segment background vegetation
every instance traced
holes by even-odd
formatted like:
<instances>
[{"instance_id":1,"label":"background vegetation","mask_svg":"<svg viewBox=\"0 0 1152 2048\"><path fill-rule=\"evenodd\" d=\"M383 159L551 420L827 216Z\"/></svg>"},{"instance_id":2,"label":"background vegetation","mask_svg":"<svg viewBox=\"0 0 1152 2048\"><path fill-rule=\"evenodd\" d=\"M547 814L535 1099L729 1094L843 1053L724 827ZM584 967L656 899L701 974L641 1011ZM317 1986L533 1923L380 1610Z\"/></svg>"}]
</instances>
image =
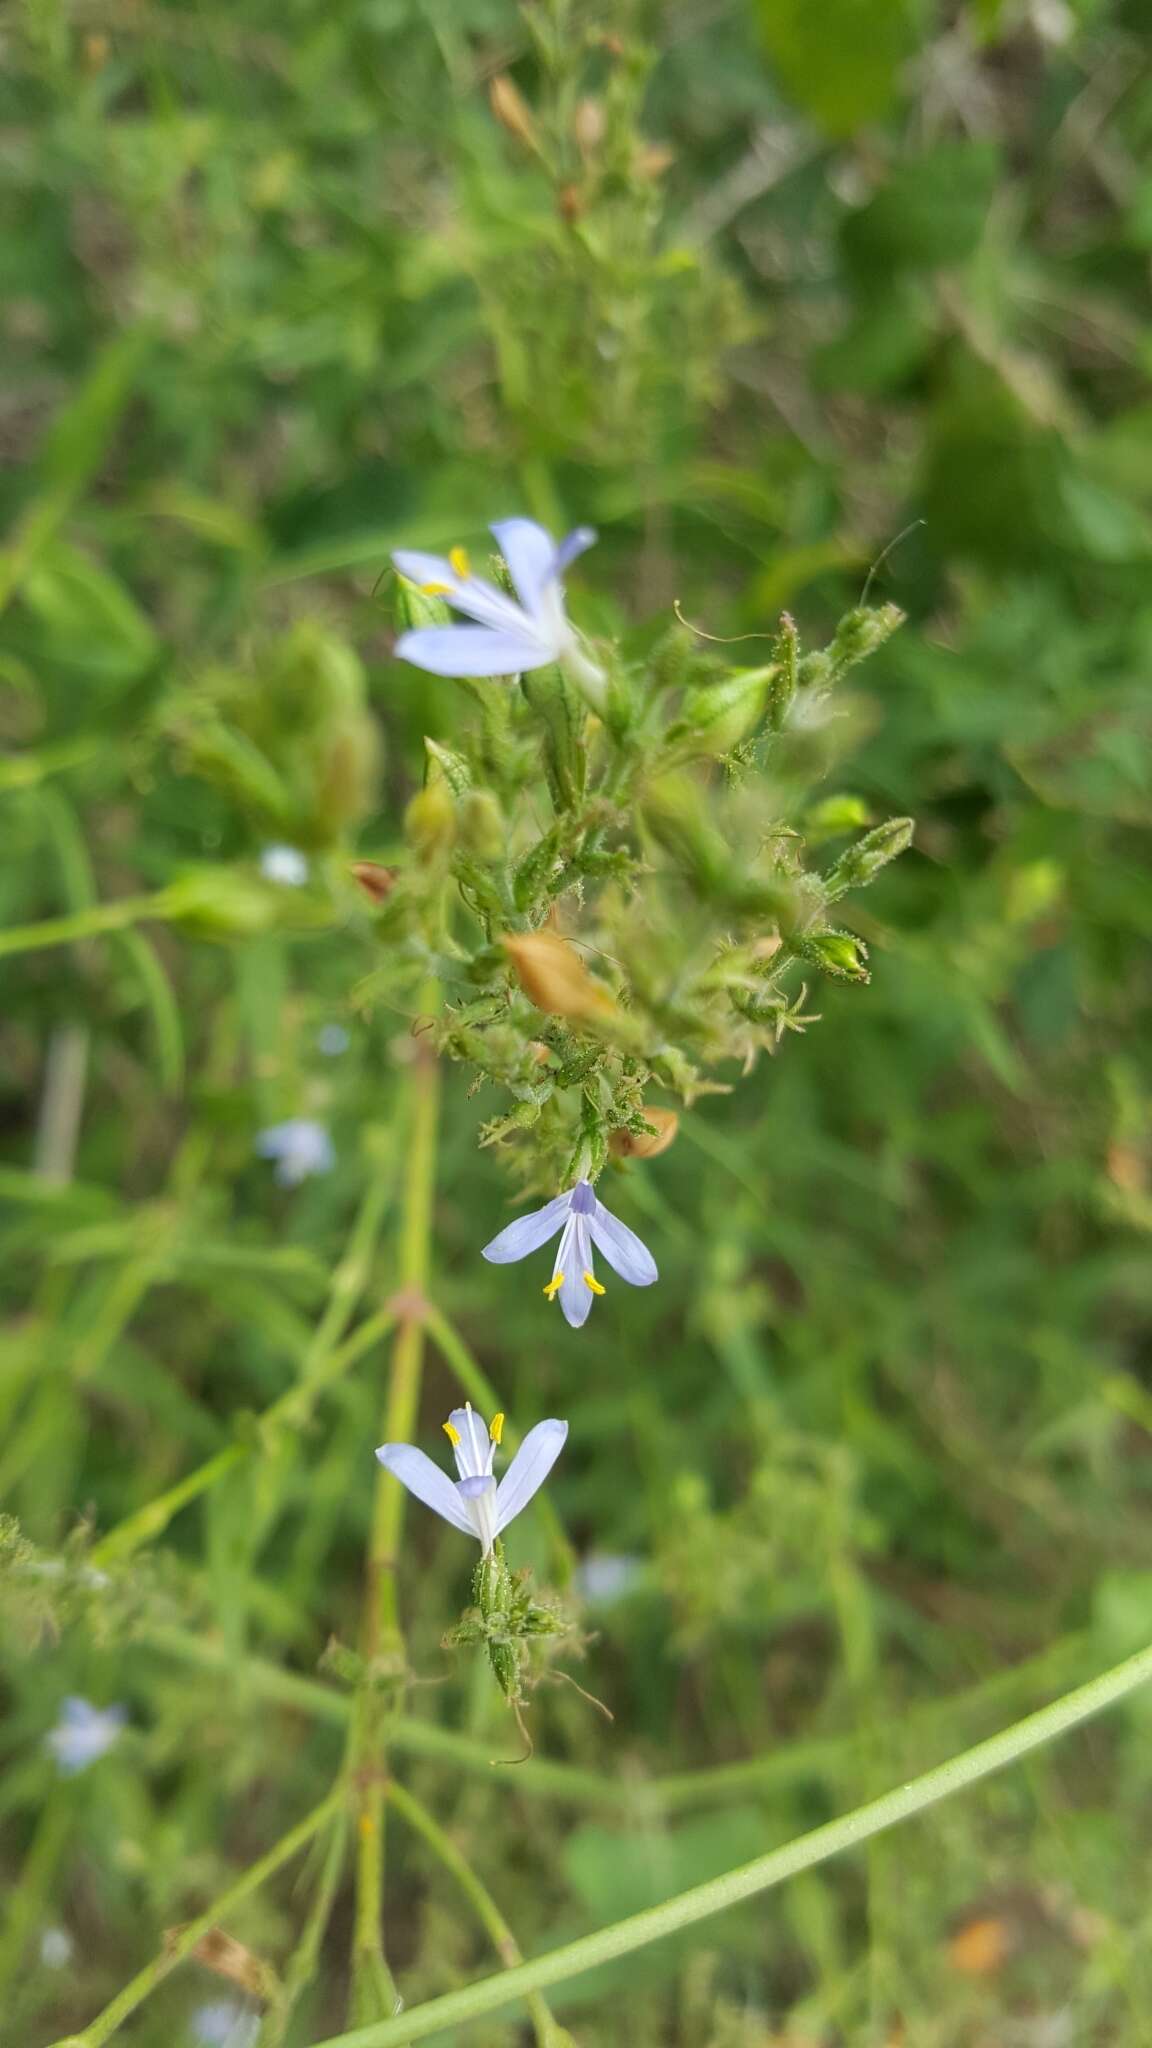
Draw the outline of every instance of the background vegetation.
<instances>
[{"instance_id":1,"label":"background vegetation","mask_svg":"<svg viewBox=\"0 0 1152 2048\"><path fill-rule=\"evenodd\" d=\"M591 1643L578 1675L616 1714L611 1728L570 1689L539 1693L533 1763L494 1773L511 1733L483 1666L437 1647L468 1589L461 1539L413 1514L398 1589L413 1663L399 1769L534 1952L713 1874L916 1772L1144 1642L1152 1600L1152 1095L1150 1089L1152 66L1140 0L822 0L583 6L561 0L244 0L240 6L29 0L8 15L0 101L6 546L0 559L0 919L6 929L75 914L75 943L0 960L0 1498L12 1513L4 1619L2 2037L33 2048L81 2026L152 1953L325 1795L344 1740L341 1644L355 1643L386 1353L376 1344L268 1446L249 1420L325 1362L393 1293L394 1100L412 1053L410 1018L372 997L377 948L345 863L394 855L428 736L451 734L455 689L390 661L389 548L470 542L509 511L601 528L577 597L583 623L646 645L673 604L713 634L771 632L782 607L823 636L898 534L872 589L911 621L846 687L855 753L828 789L854 821L915 813L918 843L847 916L872 947L872 985L810 991L823 1020L726 1096L701 1099L662 1158L627 1170L626 1213L657 1245L663 1281L642 1295L615 1288L583 1334L566 1330L528 1279L477 1259L509 1192L499 1156L475 1143L493 1104L448 1072L435 1222L435 1298L517 1422L570 1413L573 1433L549 1496L575 1550ZM581 2043L705 2048L1052 2048L1150 2037L1148 1703L846 1860L555 1996L555 2012ZM248 1959L227 1976L187 1963L127 2025L133 2044L247 2043L324 1877L305 1859L227 1918ZM431 1845L396 1816L388 1830L387 1952L409 2005L490 1966L487 1942ZM346 2024L352 1900L343 1883L290 2041L317 2042ZM127 1707L128 1729L99 1765L63 1780L42 1743L68 1693ZM301 1115L330 1127L335 1167L288 1191L254 1150L261 1129ZM212 1458L219 1478L161 1526L129 1519ZM315 879L299 893L258 875L270 840L307 850ZM429 1445L458 1385L434 1351L419 1426ZM90 909L161 893L156 918L103 934ZM514 1551L556 1575L548 1523L525 1518ZM505 2017L468 2033L480 2045L528 2038Z\"/></svg>"}]
</instances>

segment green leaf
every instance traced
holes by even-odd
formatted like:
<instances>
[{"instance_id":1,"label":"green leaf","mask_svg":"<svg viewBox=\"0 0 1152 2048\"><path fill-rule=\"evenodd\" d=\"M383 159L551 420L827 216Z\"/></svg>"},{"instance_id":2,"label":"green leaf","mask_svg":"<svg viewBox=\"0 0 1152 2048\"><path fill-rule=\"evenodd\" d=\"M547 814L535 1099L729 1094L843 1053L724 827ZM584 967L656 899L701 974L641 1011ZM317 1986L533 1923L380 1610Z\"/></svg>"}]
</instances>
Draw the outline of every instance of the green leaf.
<instances>
[{"instance_id":1,"label":"green leaf","mask_svg":"<svg viewBox=\"0 0 1152 2048\"><path fill-rule=\"evenodd\" d=\"M758 0L758 13L764 42L784 90L832 136L846 136L886 114L897 98L902 67L916 47L922 9L916 0L820 0Z\"/></svg>"}]
</instances>

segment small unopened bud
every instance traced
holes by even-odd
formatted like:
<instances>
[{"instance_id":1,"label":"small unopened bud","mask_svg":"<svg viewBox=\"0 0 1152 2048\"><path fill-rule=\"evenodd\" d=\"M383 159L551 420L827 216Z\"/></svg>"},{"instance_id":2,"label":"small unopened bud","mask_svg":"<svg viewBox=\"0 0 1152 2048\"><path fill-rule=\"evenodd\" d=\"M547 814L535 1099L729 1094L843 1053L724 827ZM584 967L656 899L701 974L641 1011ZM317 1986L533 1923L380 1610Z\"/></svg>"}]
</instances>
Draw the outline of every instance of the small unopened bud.
<instances>
[{"instance_id":1,"label":"small unopened bud","mask_svg":"<svg viewBox=\"0 0 1152 2048\"><path fill-rule=\"evenodd\" d=\"M522 989L532 1003L544 1013L582 1020L610 1017L616 1007L609 993L589 975L576 951L557 934L543 931L536 933L504 936L503 945Z\"/></svg>"},{"instance_id":2,"label":"small unopened bud","mask_svg":"<svg viewBox=\"0 0 1152 2048\"><path fill-rule=\"evenodd\" d=\"M375 904L383 903L391 893L397 880L398 871L372 861L359 861L351 865L349 871L365 895Z\"/></svg>"},{"instance_id":3,"label":"small unopened bud","mask_svg":"<svg viewBox=\"0 0 1152 2048\"><path fill-rule=\"evenodd\" d=\"M773 674L768 695L768 719L773 732L779 732L783 729L797 691L800 656L798 631L791 615L785 612L781 614L773 650Z\"/></svg>"},{"instance_id":4,"label":"small unopened bud","mask_svg":"<svg viewBox=\"0 0 1152 2048\"><path fill-rule=\"evenodd\" d=\"M730 861L728 849L707 817L699 791L688 777L668 775L650 786L643 799L643 818L655 838L702 895L713 895L722 889Z\"/></svg>"},{"instance_id":5,"label":"small unopened bud","mask_svg":"<svg viewBox=\"0 0 1152 2048\"><path fill-rule=\"evenodd\" d=\"M516 85L505 73L498 73L492 80L489 87L489 103L494 116L506 130L532 150L539 152L539 136L536 121L531 109Z\"/></svg>"},{"instance_id":6,"label":"small unopened bud","mask_svg":"<svg viewBox=\"0 0 1152 2048\"><path fill-rule=\"evenodd\" d=\"M573 119L573 133L579 149L586 156L595 152L604 138L606 127L604 110L600 101L591 97L585 97L578 102Z\"/></svg>"},{"instance_id":7,"label":"small unopened bud","mask_svg":"<svg viewBox=\"0 0 1152 2048\"><path fill-rule=\"evenodd\" d=\"M442 625L449 621L452 615L443 597L431 593L397 573L395 585L395 613L397 626L402 630Z\"/></svg>"},{"instance_id":8,"label":"small unopened bud","mask_svg":"<svg viewBox=\"0 0 1152 2048\"><path fill-rule=\"evenodd\" d=\"M870 813L863 798L845 793L827 798L812 808L803 819L803 837L812 844L857 830L869 823Z\"/></svg>"},{"instance_id":9,"label":"small unopened bud","mask_svg":"<svg viewBox=\"0 0 1152 2048\"><path fill-rule=\"evenodd\" d=\"M415 795L407 807L404 822L405 836L409 844L418 854L429 856L448 849L453 843L456 832L456 804L451 792L444 781L436 781Z\"/></svg>"},{"instance_id":10,"label":"small unopened bud","mask_svg":"<svg viewBox=\"0 0 1152 2048\"><path fill-rule=\"evenodd\" d=\"M679 717L669 731L668 742L679 758L725 754L747 737L762 720L775 671L771 665L736 673L722 681L693 689L686 697Z\"/></svg>"},{"instance_id":11,"label":"small unopened bud","mask_svg":"<svg viewBox=\"0 0 1152 2048\"><path fill-rule=\"evenodd\" d=\"M676 1112L665 1108L646 1106L642 1113L645 1122L655 1128L650 1131L616 1130L611 1134L609 1145L611 1152L618 1157L654 1158L667 1151L678 1133L679 1118Z\"/></svg>"},{"instance_id":12,"label":"small unopened bud","mask_svg":"<svg viewBox=\"0 0 1152 2048\"><path fill-rule=\"evenodd\" d=\"M915 822L909 817L899 817L888 821L865 836L843 854L827 879L826 890L828 899L832 900L849 889L869 883L882 868L906 850L911 841Z\"/></svg>"},{"instance_id":13,"label":"small unopened bud","mask_svg":"<svg viewBox=\"0 0 1152 2048\"><path fill-rule=\"evenodd\" d=\"M432 781L442 777L454 794L460 797L471 785L472 777L469 765L462 755L426 736L423 742L428 762L428 780Z\"/></svg>"},{"instance_id":14,"label":"small unopened bud","mask_svg":"<svg viewBox=\"0 0 1152 2048\"><path fill-rule=\"evenodd\" d=\"M904 622L904 613L895 604L886 604L875 608L859 607L850 612L841 620L825 658L827 663L826 678L831 680L868 657L887 641Z\"/></svg>"},{"instance_id":15,"label":"small unopened bud","mask_svg":"<svg viewBox=\"0 0 1152 2048\"><path fill-rule=\"evenodd\" d=\"M809 934L796 946L803 958L832 978L865 983L870 977L867 962L868 952L864 941L850 932L829 929L819 933Z\"/></svg>"},{"instance_id":16,"label":"small unopened bud","mask_svg":"<svg viewBox=\"0 0 1152 2048\"><path fill-rule=\"evenodd\" d=\"M460 800L458 818L460 842L468 852L482 860L495 861L507 850L508 830L502 809L495 795L488 789L475 789L467 792Z\"/></svg>"}]
</instances>

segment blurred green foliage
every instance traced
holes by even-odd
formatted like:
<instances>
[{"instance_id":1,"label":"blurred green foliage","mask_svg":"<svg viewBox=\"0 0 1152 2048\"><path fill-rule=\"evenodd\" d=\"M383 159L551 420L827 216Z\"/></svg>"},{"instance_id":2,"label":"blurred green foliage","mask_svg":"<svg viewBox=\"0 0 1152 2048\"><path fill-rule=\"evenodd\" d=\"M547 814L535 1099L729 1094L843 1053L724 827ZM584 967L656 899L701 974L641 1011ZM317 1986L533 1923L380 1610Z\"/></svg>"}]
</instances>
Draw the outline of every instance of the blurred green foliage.
<instances>
[{"instance_id":1,"label":"blurred green foliage","mask_svg":"<svg viewBox=\"0 0 1152 2048\"><path fill-rule=\"evenodd\" d=\"M452 745L457 690L391 661L390 547L481 543L485 521L514 511L602 529L573 609L640 659L668 628L673 598L704 632L772 636L785 606L818 645L862 591L912 622L844 685L851 770L807 828L826 866L869 824L915 813L918 842L844 918L871 951L869 988L820 983L821 1025L685 1116L670 1151L621 1169L622 1205L659 1249L660 1287L611 1293L584 1334L567 1331L524 1277L478 1261L507 1189L476 1136L498 1104L448 1076L432 1289L518 1424L569 1413L573 1432L550 1495L579 1557L636 1559L618 1600L590 1603L584 1680L616 1713L611 1729L570 1689L542 1689L533 1711L537 1756L584 1767L583 1792L487 1767L510 1741L480 1667L439 1651L473 1561L430 1517L410 1518L399 1588L419 1683L405 1714L473 1737L480 1764L415 1751L402 1772L469 1856L528 1952L666 1895L897 1781L1146 1640L1152 1605L1152 1084L1150 1078L1152 67L1140 0L582 6L558 0L293 0L279 7L29 0L9 13L0 101L3 543L0 553L0 928L159 898L166 916L0 963L0 1500L20 1521L4 1538L3 2010L19 2048L79 2027L160 1944L323 1796L341 1755L340 1652L322 1705L290 1686L356 1633L385 1353L372 1349L269 1437L253 1421L313 1372L325 1303L373 1313L397 1284L380 1219L349 1279L349 1231L393 1201L411 1015L372 1000L377 951L348 860L394 861L430 739ZM1144 1882L1151 1774L1141 1705L973 1797L556 2001L579 2041L725 2048L1143 2041L1152 2029ZM389 1820L389 1951L409 2004L488 1965L484 1942L425 1843ZM61 1781L41 1746L67 1693L128 1705L130 1731L90 1772ZM310 1864L245 1901L227 1931L280 1969L319 1881ZM237 1989L190 1962L130 2022L138 2048L195 2040L194 2013ZM337 1168L288 1191L253 1150L262 1128L304 1115L331 1127ZM88 1547L214 1457L222 1477L137 1549L94 1569ZM294 2048L344 2024L350 1909L341 1894ZM772 1775L674 1799L644 1783L759 1756ZM313 873L298 891L259 873L269 840L308 850ZM437 1355L420 1415L428 1444L457 1389ZM527 1518L512 1551L548 1568L555 1545ZM525 2038L506 2020L472 2030L478 2044Z\"/></svg>"}]
</instances>

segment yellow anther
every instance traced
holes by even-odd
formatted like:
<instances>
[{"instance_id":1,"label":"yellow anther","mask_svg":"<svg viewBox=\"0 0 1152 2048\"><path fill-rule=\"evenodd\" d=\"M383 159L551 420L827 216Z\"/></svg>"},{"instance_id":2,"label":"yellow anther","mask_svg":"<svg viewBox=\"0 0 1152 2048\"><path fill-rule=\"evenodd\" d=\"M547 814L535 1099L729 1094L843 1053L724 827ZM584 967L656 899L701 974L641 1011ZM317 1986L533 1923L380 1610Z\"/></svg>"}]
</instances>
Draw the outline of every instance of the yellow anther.
<instances>
[{"instance_id":1,"label":"yellow anther","mask_svg":"<svg viewBox=\"0 0 1152 2048\"><path fill-rule=\"evenodd\" d=\"M491 1442L497 1446L501 1444L502 1436L505 1420L504 1412L498 1412L492 1419L489 1429Z\"/></svg>"},{"instance_id":2,"label":"yellow anther","mask_svg":"<svg viewBox=\"0 0 1152 2048\"><path fill-rule=\"evenodd\" d=\"M553 1299L563 1285L565 1278L564 1272L558 1272L549 1283L544 1286L543 1291L549 1300Z\"/></svg>"},{"instance_id":3,"label":"yellow anther","mask_svg":"<svg viewBox=\"0 0 1152 2048\"><path fill-rule=\"evenodd\" d=\"M606 1291L605 1287L597 1280L591 1271L585 1271L583 1277L590 1290L597 1296L603 1296Z\"/></svg>"},{"instance_id":4,"label":"yellow anther","mask_svg":"<svg viewBox=\"0 0 1152 2048\"><path fill-rule=\"evenodd\" d=\"M447 597L452 595L451 586L438 582L430 582L421 584L420 588L423 594L436 597Z\"/></svg>"},{"instance_id":5,"label":"yellow anther","mask_svg":"<svg viewBox=\"0 0 1152 2048\"><path fill-rule=\"evenodd\" d=\"M448 558L452 568L457 577L463 580L467 579L471 576L470 559L468 553L462 546L456 546L451 549Z\"/></svg>"},{"instance_id":6,"label":"yellow anther","mask_svg":"<svg viewBox=\"0 0 1152 2048\"><path fill-rule=\"evenodd\" d=\"M459 1432L451 1421L445 1421L442 1426L444 1432L453 1446L458 1446L461 1440Z\"/></svg>"}]
</instances>

